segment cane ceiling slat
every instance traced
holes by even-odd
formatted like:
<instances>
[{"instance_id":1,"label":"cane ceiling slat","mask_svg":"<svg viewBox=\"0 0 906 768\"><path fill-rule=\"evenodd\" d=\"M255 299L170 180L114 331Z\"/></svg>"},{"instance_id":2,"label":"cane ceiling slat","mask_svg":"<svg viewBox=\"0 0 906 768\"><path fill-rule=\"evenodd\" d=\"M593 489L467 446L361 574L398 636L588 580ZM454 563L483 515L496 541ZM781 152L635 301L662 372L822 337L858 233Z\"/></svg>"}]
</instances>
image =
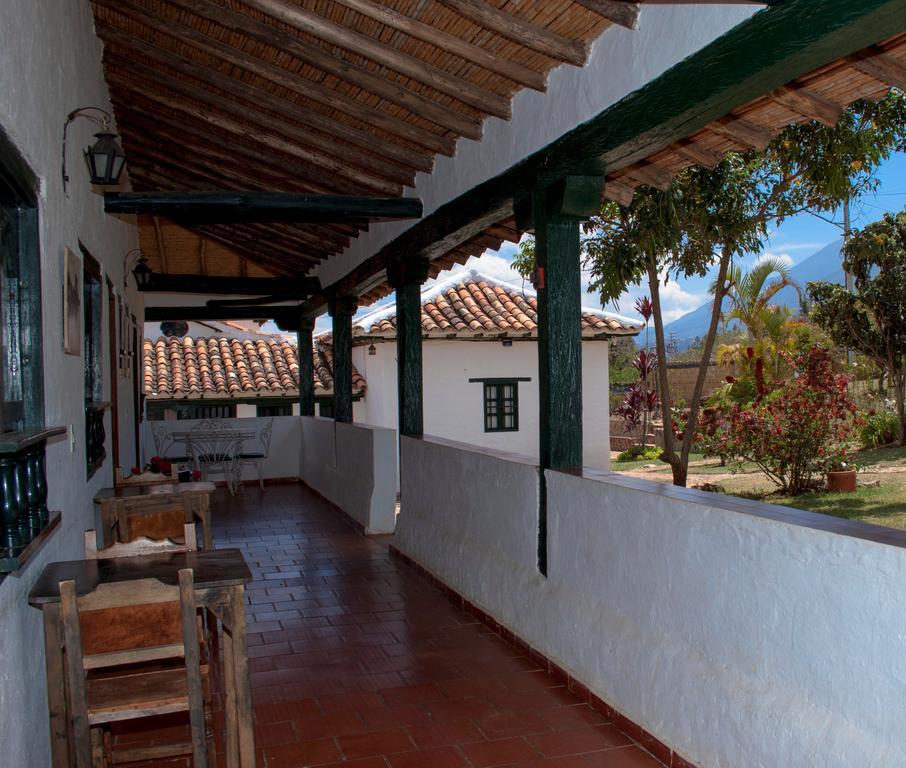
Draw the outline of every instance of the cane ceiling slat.
<instances>
[{"instance_id":1,"label":"cane ceiling slat","mask_svg":"<svg viewBox=\"0 0 906 768\"><path fill-rule=\"evenodd\" d=\"M565 62L582 65L591 43L611 25L611 20L573 0L516 3L511 0L475 0L464 5L453 0L92 0L97 32L104 45L105 70L134 188L138 191L262 190L310 193L399 196L420 171L430 171L436 154L451 155L459 137L480 138L483 120L490 115L509 118L511 97L524 86L543 90L549 71ZM302 275L323 259L342 250L367 222L343 229L291 224L270 233L231 225L188 232L170 224L156 228L142 216L142 245L154 271L196 273L199 234L211 238L204 262L209 274L252 274L254 269L276 275ZM159 259L161 237L170 258Z\"/></svg>"}]
</instances>

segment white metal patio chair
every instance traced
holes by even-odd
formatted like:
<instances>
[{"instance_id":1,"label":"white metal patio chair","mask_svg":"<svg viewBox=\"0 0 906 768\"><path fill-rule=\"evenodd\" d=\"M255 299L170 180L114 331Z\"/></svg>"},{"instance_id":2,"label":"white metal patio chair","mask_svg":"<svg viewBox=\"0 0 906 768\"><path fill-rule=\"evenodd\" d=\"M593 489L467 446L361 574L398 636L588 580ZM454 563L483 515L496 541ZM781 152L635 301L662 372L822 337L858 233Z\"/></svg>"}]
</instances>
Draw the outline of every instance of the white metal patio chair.
<instances>
[{"instance_id":1,"label":"white metal patio chair","mask_svg":"<svg viewBox=\"0 0 906 768\"><path fill-rule=\"evenodd\" d=\"M270 418L258 434L258 438L261 448L260 452L239 453L240 473L242 465L255 465L257 470L259 485L262 490L264 489L263 474L263 465L269 456L269 452L272 435L274 418Z\"/></svg>"}]
</instances>

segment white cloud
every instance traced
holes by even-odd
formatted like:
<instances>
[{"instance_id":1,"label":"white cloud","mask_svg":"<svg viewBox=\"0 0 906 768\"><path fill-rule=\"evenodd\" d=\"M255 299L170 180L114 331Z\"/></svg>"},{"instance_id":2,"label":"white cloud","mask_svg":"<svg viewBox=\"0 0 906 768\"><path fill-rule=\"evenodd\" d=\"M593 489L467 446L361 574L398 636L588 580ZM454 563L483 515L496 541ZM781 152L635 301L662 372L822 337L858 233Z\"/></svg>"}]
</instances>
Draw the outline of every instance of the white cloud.
<instances>
[{"instance_id":1,"label":"white cloud","mask_svg":"<svg viewBox=\"0 0 906 768\"><path fill-rule=\"evenodd\" d=\"M768 259L778 259L784 262L788 268L794 266L794 260L788 253L784 252L764 251L752 264L753 267L757 265L761 262Z\"/></svg>"}]
</instances>

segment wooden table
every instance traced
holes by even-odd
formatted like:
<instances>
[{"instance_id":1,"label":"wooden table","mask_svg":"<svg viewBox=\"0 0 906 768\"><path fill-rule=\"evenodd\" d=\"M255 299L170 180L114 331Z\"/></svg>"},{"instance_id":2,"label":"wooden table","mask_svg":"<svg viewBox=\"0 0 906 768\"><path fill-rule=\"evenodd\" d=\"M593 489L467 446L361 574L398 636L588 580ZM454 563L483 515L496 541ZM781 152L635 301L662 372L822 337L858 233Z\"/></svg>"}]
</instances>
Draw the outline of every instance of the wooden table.
<instances>
[{"instance_id":1,"label":"wooden table","mask_svg":"<svg viewBox=\"0 0 906 768\"><path fill-rule=\"evenodd\" d=\"M156 578L166 584L178 584L178 570L185 568L193 568L196 604L214 613L223 628L223 648L226 720L226 751L228 768L255 768L253 715L247 660L244 590L253 577L239 549L223 549L189 553L183 552L91 561L83 560L51 563L45 567L29 594L29 604L43 611L48 699L53 768L68 768L70 755L64 669L64 646L60 607L59 581L74 579L78 595L89 593L101 584Z\"/></svg>"},{"instance_id":2,"label":"wooden table","mask_svg":"<svg viewBox=\"0 0 906 768\"><path fill-rule=\"evenodd\" d=\"M103 530L103 540L105 545L111 544L110 533L118 523L121 500L141 500L156 499L163 502L174 501L181 497L186 513L186 522L200 521L202 528L202 541L205 549L213 549L213 533L210 510L210 496L216 486L210 482L192 482L148 485L129 485L102 489L95 497L94 501L100 506Z\"/></svg>"}]
</instances>

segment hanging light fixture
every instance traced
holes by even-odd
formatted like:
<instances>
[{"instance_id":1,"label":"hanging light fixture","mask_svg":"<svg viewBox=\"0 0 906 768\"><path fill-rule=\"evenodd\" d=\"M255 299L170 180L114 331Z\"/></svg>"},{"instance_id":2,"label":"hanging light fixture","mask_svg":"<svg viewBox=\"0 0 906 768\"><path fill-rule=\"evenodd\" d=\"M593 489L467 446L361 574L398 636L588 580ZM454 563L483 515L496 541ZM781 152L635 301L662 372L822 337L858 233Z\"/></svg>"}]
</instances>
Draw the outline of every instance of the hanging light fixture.
<instances>
[{"instance_id":1,"label":"hanging light fixture","mask_svg":"<svg viewBox=\"0 0 906 768\"><path fill-rule=\"evenodd\" d=\"M117 135L109 130L111 116L105 110L94 107L84 107L71 111L64 122L63 141L63 169L62 173L64 193L69 180L66 169L66 159L67 137L69 125L77 118L82 117L90 120L100 127L101 131L95 135L96 142L85 150L84 155L92 184L103 186L117 185L125 163L125 155L117 140Z\"/></svg>"},{"instance_id":2,"label":"hanging light fixture","mask_svg":"<svg viewBox=\"0 0 906 768\"><path fill-rule=\"evenodd\" d=\"M369 356L375 356L377 351L375 346L373 343L368 346L367 350Z\"/></svg>"},{"instance_id":3,"label":"hanging light fixture","mask_svg":"<svg viewBox=\"0 0 906 768\"><path fill-rule=\"evenodd\" d=\"M153 273L148 264L147 259L143 256L140 248L135 248L128 252L124 259L124 290L127 286L127 277L130 271L130 265L132 265L131 270L139 290L145 290L150 284Z\"/></svg>"}]
</instances>

